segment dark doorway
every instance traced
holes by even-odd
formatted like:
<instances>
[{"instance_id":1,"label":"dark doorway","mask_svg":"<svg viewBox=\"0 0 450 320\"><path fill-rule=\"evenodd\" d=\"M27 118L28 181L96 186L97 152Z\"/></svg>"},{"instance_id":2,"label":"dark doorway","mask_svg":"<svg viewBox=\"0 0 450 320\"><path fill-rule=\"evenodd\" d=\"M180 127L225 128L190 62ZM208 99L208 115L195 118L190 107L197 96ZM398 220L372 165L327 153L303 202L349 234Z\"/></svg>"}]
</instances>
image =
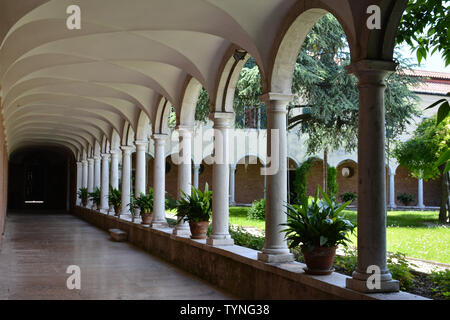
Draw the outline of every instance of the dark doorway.
<instances>
[{"instance_id":1,"label":"dark doorway","mask_svg":"<svg viewBox=\"0 0 450 320\"><path fill-rule=\"evenodd\" d=\"M67 210L71 201L71 181L73 181L73 158L67 150L61 148L51 147L33 147L21 149L16 151L10 156L9 165L8 190L8 209L50 209Z\"/></svg>"}]
</instances>

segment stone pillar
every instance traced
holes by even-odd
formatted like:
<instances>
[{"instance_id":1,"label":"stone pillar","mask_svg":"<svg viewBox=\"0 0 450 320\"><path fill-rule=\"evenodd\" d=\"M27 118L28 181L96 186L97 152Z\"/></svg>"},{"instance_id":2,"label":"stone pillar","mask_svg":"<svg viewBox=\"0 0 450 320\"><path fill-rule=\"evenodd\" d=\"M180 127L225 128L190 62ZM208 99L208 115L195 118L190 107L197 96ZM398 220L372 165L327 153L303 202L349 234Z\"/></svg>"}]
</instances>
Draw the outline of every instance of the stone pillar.
<instances>
[{"instance_id":1,"label":"stone pillar","mask_svg":"<svg viewBox=\"0 0 450 320\"><path fill-rule=\"evenodd\" d=\"M389 205L390 208L396 208L395 197L395 173L393 170L389 169L389 175L390 181L389 185L390 189L389 196L390 196Z\"/></svg>"},{"instance_id":2,"label":"stone pillar","mask_svg":"<svg viewBox=\"0 0 450 320\"><path fill-rule=\"evenodd\" d=\"M192 177L191 150L192 128L184 126L178 126L177 130L179 134L179 148L178 181L178 190L177 195L180 200L183 196L182 192L190 196L192 187L191 183ZM191 236L189 224L183 220L180 220L175 227L172 234L179 236Z\"/></svg>"},{"instance_id":3,"label":"stone pillar","mask_svg":"<svg viewBox=\"0 0 450 320\"><path fill-rule=\"evenodd\" d=\"M76 193L78 193L78 192L82 186L82 174L83 176L82 167L82 163L83 162L79 161L77 163L76 161L77 168L76 175ZM77 195L76 200L76 204L78 207L81 203L81 200L79 196Z\"/></svg>"},{"instance_id":4,"label":"stone pillar","mask_svg":"<svg viewBox=\"0 0 450 320\"><path fill-rule=\"evenodd\" d=\"M94 189L102 187L101 186L101 159L99 156L95 156L94 159Z\"/></svg>"},{"instance_id":5,"label":"stone pillar","mask_svg":"<svg viewBox=\"0 0 450 320\"><path fill-rule=\"evenodd\" d=\"M131 154L133 150L133 146L122 146L122 185L121 190L122 194L121 201L121 214L130 214L130 207L129 207L131 192Z\"/></svg>"},{"instance_id":6,"label":"stone pillar","mask_svg":"<svg viewBox=\"0 0 450 320\"><path fill-rule=\"evenodd\" d=\"M136 149L136 156L135 189L135 196L138 197L142 193L146 194L146 160L145 153L148 141L140 140L135 141Z\"/></svg>"},{"instance_id":7,"label":"stone pillar","mask_svg":"<svg viewBox=\"0 0 450 320\"><path fill-rule=\"evenodd\" d=\"M200 187L199 186L199 174L200 164L194 164L193 167L193 186L196 188Z\"/></svg>"},{"instance_id":8,"label":"stone pillar","mask_svg":"<svg viewBox=\"0 0 450 320\"><path fill-rule=\"evenodd\" d=\"M87 188L88 186L88 161L86 160L82 160L82 186L83 188Z\"/></svg>"},{"instance_id":9,"label":"stone pillar","mask_svg":"<svg viewBox=\"0 0 450 320\"><path fill-rule=\"evenodd\" d=\"M423 180L424 179L420 178L418 180L418 201L417 206L420 208L425 208L425 206L423 200Z\"/></svg>"},{"instance_id":10,"label":"stone pillar","mask_svg":"<svg viewBox=\"0 0 450 320\"><path fill-rule=\"evenodd\" d=\"M165 215L165 142L167 138L167 134L153 134L154 146L154 151L155 155L154 160L154 180L153 184L154 190L154 209L152 222L151 227L154 228L167 228L168 224Z\"/></svg>"},{"instance_id":11,"label":"stone pillar","mask_svg":"<svg viewBox=\"0 0 450 320\"><path fill-rule=\"evenodd\" d=\"M235 203L235 178L236 164L230 164L230 204L234 205Z\"/></svg>"},{"instance_id":12,"label":"stone pillar","mask_svg":"<svg viewBox=\"0 0 450 320\"><path fill-rule=\"evenodd\" d=\"M87 189L88 187L88 192L93 192L94 186L94 160L93 158L89 158L88 161L88 182ZM93 203L89 198L88 203L88 208L92 208L93 204Z\"/></svg>"},{"instance_id":13,"label":"stone pillar","mask_svg":"<svg viewBox=\"0 0 450 320\"><path fill-rule=\"evenodd\" d=\"M117 150L112 150L110 151L111 157L110 180L110 185L112 189L119 189L119 156L121 152L122 151L115 149ZM114 212L114 208L111 204L109 211Z\"/></svg>"},{"instance_id":14,"label":"stone pillar","mask_svg":"<svg viewBox=\"0 0 450 320\"><path fill-rule=\"evenodd\" d=\"M228 140L229 130L233 123L235 117L234 113L220 112L214 112L214 156L212 189L213 191L212 212L212 231L207 240L207 244L216 246L227 245L233 245L234 242L229 233L229 146L229 138Z\"/></svg>"},{"instance_id":15,"label":"stone pillar","mask_svg":"<svg viewBox=\"0 0 450 320\"><path fill-rule=\"evenodd\" d=\"M286 227L279 225L287 222L286 210L285 206L287 202L287 131L286 124L287 105L292 99L292 95L273 93L267 93L260 98L265 101L267 106L267 152L270 153L270 167L263 168L263 173L267 175L266 212L266 229L265 244L262 252L258 253L258 260L269 263L274 262L288 262L293 261L293 256L290 252L285 239L285 234L280 231Z\"/></svg>"},{"instance_id":16,"label":"stone pillar","mask_svg":"<svg viewBox=\"0 0 450 320\"><path fill-rule=\"evenodd\" d=\"M109 166L110 154L108 153L104 153L106 154L102 154L102 161L101 170L102 168L101 177L101 194L100 211L104 213L107 213L109 208L109 202L108 198L109 192Z\"/></svg>"},{"instance_id":17,"label":"stone pillar","mask_svg":"<svg viewBox=\"0 0 450 320\"><path fill-rule=\"evenodd\" d=\"M111 153L111 164L110 183L112 188L115 189L119 189L119 155L121 151L119 150L111 150L110 155Z\"/></svg>"},{"instance_id":18,"label":"stone pillar","mask_svg":"<svg viewBox=\"0 0 450 320\"><path fill-rule=\"evenodd\" d=\"M391 292L400 290L398 281L393 280L387 267L386 254L386 201L385 148L384 79L387 74L395 70L395 63L386 61L362 60L349 66L348 70L356 75L359 81L358 87L359 91L359 122L358 145L358 231L357 252L358 260L357 269L353 272L352 277L347 279L346 286L353 290L364 292ZM379 273L380 285L375 289L369 289L367 280L373 273L370 268L376 268Z\"/></svg>"}]
</instances>

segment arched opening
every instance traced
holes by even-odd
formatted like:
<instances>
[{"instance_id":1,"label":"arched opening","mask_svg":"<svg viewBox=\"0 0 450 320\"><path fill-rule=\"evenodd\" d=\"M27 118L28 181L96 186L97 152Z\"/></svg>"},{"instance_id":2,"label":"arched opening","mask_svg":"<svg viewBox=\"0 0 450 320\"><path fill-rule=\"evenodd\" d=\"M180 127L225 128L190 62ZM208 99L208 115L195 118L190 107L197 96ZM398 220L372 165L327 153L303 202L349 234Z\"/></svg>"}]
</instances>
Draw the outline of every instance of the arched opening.
<instances>
[{"instance_id":1,"label":"arched opening","mask_svg":"<svg viewBox=\"0 0 450 320\"><path fill-rule=\"evenodd\" d=\"M29 147L20 149L11 154L9 162L8 205L8 209L13 210L31 209L52 210L69 210L75 200L74 196L76 193L74 181L74 159L72 154L67 149L56 147Z\"/></svg>"},{"instance_id":2,"label":"arched opening","mask_svg":"<svg viewBox=\"0 0 450 320\"><path fill-rule=\"evenodd\" d=\"M254 200L258 200L264 197L265 180L264 176L260 174L261 170L264 166L260 159L254 156L246 156L239 160L236 166L235 177L235 202L238 204L251 204Z\"/></svg>"}]
</instances>

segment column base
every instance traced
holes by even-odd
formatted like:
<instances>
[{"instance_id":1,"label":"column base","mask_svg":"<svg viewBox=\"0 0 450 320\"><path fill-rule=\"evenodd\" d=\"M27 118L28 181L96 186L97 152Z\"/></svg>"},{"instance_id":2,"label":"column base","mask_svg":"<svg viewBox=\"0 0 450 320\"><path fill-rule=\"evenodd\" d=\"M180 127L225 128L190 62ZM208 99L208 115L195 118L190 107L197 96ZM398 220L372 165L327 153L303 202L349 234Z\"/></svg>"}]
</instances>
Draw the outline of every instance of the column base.
<instances>
[{"instance_id":1,"label":"column base","mask_svg":"<svg viewBox=\"0 0 450 320\"><path fill-rule=\"evenodd\" d=\"M152 221L150 225L151 228L158 228L160 229L169 228L169 226L167 222L168 221L163 220L161 221Z\"/></svg>"},{"instance_id":2,"label":"column base","mask_svg":"<svg viewBox=\"0 0 450 320\"><path fill-rule=\"evenodd\" d=\"M229 235L222 238L216 238L208 237L206 241L207 244L213 246L230 246L234 245L234 240Z\"/></svg>"},{"instance_id":3,"label":"column base","mask_svg":"<svg viewBox=\"0 0 450 320\"><path fill-rule=\"evenodd\" d=\"M294 255L291 253L273 254L261 252L260 253L259 251L257 256L259 261L267 263L278 263L293 262L294 260Z\"/></svg>"},{"instance_id":4,"label":"column base","mask_svg":"<svg viewBox=\"0 0 450 320\"><path fill-rule=\"evenodd\" d=\"M356 291L364 293L385 293L396 292L400 291L400 288L399 281L396 280L380 281L380 285L379 288L369 289L367 283L367 281L351 278L347 278L346 281L346 288Z\"/></svg>"},{"instance_id":5,"label":"column base","mask_svg":"<svg viewBox=\"0 0 450 320\"><path fill-rule=\"evenodd\" d=\"M190 237L191 235L190 228L177 228L176 226L173 230L172 235L182 237Z\"/></svg>"}]
</instances>

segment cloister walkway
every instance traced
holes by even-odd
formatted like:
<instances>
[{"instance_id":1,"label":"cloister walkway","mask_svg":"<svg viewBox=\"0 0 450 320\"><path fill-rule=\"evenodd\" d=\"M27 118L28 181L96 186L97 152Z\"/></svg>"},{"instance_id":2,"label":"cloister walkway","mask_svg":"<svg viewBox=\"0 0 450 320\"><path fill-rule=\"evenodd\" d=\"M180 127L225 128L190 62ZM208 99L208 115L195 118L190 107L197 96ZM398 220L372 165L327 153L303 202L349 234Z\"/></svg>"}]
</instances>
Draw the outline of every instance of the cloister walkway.
<instances>
[{"instance_id":1,"label":"cloister walkway","mask_svg":"<svg viewBox=\"0 0 450 320\"><path fill-rule=\"evenodd\" d=\"M232 296L181 270L125 242L112 242L108 234L69 214L48 212L35 213L15 212L8 216L8 226L0 254L0 299L190 299L232 299ZM68 290L66 283L71 274L66 273L68 265L78 265L81 270L81 289Z\"/></svg>"}]
</instances>

